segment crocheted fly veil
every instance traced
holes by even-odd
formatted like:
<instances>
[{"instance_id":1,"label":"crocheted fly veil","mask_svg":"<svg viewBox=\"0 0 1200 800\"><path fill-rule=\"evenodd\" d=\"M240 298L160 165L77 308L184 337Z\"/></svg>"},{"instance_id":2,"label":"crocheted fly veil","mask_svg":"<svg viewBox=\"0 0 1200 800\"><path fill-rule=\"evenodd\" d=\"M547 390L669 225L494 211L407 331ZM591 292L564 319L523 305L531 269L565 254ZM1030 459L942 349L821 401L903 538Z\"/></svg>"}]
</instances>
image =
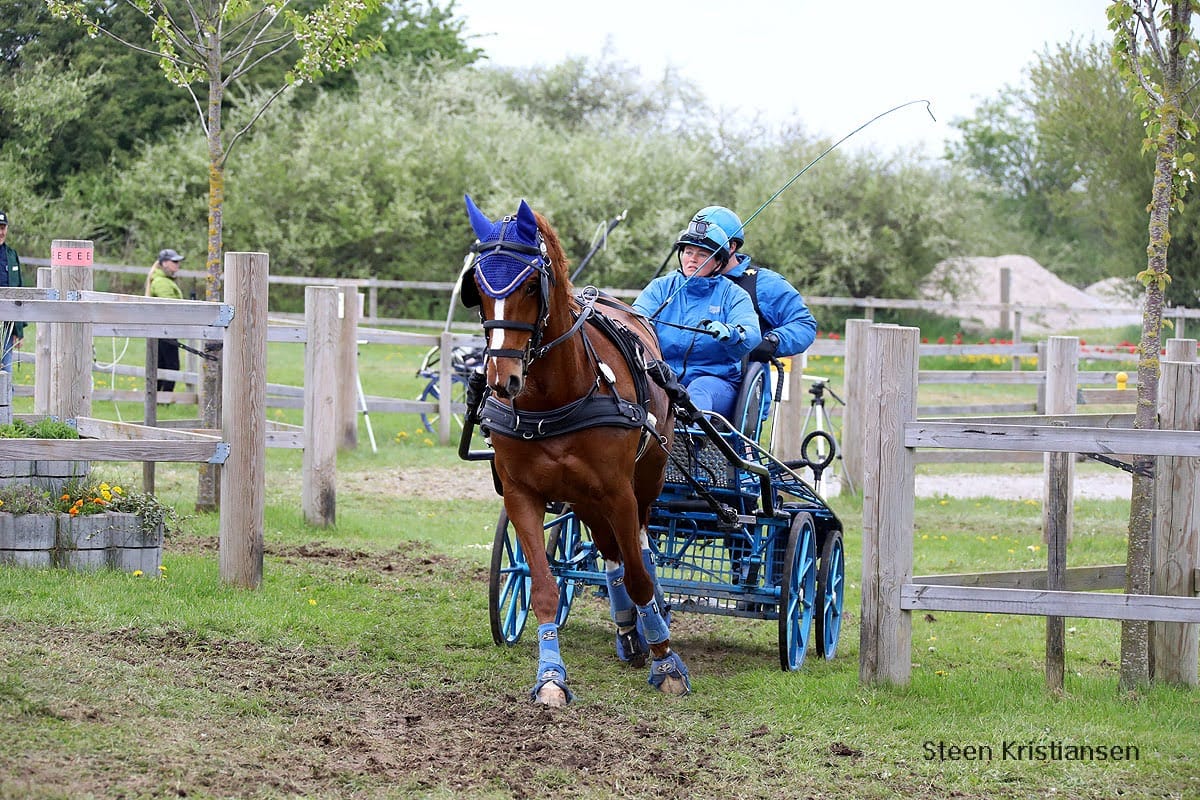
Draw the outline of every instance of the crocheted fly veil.
<instances>
[{"instance_id":1,"label":"crocheted fly veil","mask_svg":"<svg viewBox=\"0 0 1200 800\"><path fill-rule=\"evenodd\" d=\"M478 241L471 248L478 254L463 281L462 298L464 305L474 307L479 305L478 289L495 299L503 299L517 289L535 269L545 275L546 251L533 211L524 200L520 201L517 213L492 222L476 205L468 194L464 196L470 223Z\"/></svg>"}]
</instances>

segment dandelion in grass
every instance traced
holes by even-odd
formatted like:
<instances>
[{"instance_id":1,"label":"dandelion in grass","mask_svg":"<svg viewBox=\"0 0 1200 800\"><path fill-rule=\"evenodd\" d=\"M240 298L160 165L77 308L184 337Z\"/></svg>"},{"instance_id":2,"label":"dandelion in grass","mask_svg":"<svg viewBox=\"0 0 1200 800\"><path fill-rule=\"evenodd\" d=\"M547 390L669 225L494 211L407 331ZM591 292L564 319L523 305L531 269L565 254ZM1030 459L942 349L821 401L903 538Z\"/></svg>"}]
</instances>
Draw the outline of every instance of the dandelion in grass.
<instances>
[{"instance_id":1,"label":"dandelion in grass","mask_svg":"<svg viewBox=\"0 0 1200 800\"><path fill-rule=\"evenodd\" d=\"M167 567L162 565L161 564L158 568L160 572L165 574L167 571Z\"/></svg>"},{"instance_id":2,"label":"dandelion in grass","mask_svg":"<svg viewBox=\"0 0 1200 800\"><path fill-rule=\"evenodd\" d=\"M308 602L310 606L316 606L317 602L315 598L310 598L309 597Z\"/></svg>"},{"instance_id":3,"label":"dandelion in grass","mask_svg":"<svg viewBox=\"0 0 1200 800\"><path fill-rule=\"evenodd\" d=\"M940 677L944 677L948 675L948 671L940 669L935 671L935 675L939 676Z\"/></svg>"},{"instance_id":4,"label":"dandelion in grass","mask_svg":"<svg viewBox=\"0 0 1200 800\"><path fill-rule=\"evenodd\" d=\"M1040 545L1027 545L1027 549L1033 553L1039 552L1041 548Z\"/></svg>"},{"instance_id":5,"label":"dandelion in grass","mask_svg":"<svg viewBox=\"0 0 1200 800\"><path fill-rule=\"evenodd\" d=\"M426 437L423 441L423 444L430 447L434 446L434 442L430 439Z\"/></svg>"},{"instance_id":6,"label":"dandelion in grass","mask_svg":"<svg viewBox=\"0 0 1200 800\"><path fill-rule=\"evenodd\" d=\"M943 499L939 501L939 505L943 506L947 505L949 501L945 499Z\"/></svg>"},{"instance_id":7,"label":"dandelion in grass","mask_svg":"<svg viewBox=\"0 0 1200 800\"><path fill-rule=\"evenodd\" d=\"M405 431L398 431L395 436L396 441L402 441L408 437L408 433Z\"/></svg>"},{"instance_id":8,"label":"dandelion in grass","mask_svg":"<svg viewBox=\"0 0 1200 800\"><path fill-rule=\"evenodd\" d=\"M139 570L135 570L131 573L133 577L140 577L144 574L142 570L138 569Z\"/></svg>"}]
</instances>

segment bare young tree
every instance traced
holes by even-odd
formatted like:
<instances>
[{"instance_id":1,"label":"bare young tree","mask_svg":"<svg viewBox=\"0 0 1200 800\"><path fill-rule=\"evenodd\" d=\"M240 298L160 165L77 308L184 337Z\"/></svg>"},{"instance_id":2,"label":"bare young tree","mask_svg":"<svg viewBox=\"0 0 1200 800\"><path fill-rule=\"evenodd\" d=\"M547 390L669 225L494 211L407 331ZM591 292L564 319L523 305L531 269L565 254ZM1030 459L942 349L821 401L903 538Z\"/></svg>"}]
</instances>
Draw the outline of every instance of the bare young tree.
<instances>
[{"instance_id":1,"label":"bare young tree","mask_svg":"<svg viewBox=\"0 0 1200 800\"><path fill-rule=\"evenodd\" d=\"M208 239L205 300L223 300L223 212L226 164L232 147L279 96L291 86L351 67L364 55L381 48L378 39L355 41L352 34L365 16L378 10L381 0L330 0L308 12L295 11L293 0L118 0L144 16L153 48L127 40L106 27L105 4L71 0L45 0L52 14L83 26L91 36L106 36L131 49L155 57L166 79L188 92L194 102L208 146L209 168ZM268 93L243 127L228 134L223 127L222 108L226 92L243 77L291 47L298 54L280 85ZM202 361L202 424L208 428L220 427L219 359ZM216 473L208 464L201 467L196 510L213 511L218 505Z\"/></svg>"},{"instance_id":2,"label":"bare young tree","mask_svg":"<svg viewBox=\"0 0 1200 800\"><path fill-rule=\"evenodd\" d=\"M1197 56L1197 43L1190 26L1195 0L1117 0L1108 7L1109 28L1114 32L1114 59L1134 91L1146 125L1145 148L1155 155L1155 167L1149 206L1148 267L1137 276L1146 287L1138 364L1138 395L1134 427L1138 429L1156 429L1164 298L1171 277L1167 270L1171 212L1184 195L1194 176L1190 167L1195 155L1182 151L1181 141L1193 138L1196 131L1196 111L1185 103L1188 87L1183 82ZM1150 594L1154 507L1153 456L1136 456L1128 532L1126 594ZM1134 691L1150 682L1149 622L1123 621L1119 686L1126 691Z\"/></svg>"}]
</instances>

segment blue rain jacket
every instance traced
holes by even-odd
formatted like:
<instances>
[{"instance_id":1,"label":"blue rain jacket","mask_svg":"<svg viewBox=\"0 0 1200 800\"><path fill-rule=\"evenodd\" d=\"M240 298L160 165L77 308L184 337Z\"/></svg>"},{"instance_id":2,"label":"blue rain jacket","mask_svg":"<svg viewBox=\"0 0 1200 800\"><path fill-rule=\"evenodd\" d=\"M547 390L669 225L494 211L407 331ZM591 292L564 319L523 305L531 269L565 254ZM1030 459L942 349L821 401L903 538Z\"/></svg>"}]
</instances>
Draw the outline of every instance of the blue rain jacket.
<instances>
[{"instance_id":1,"label":"blue rain jacket","mask_svg":"<svg viewBox=\"0 0 1200 800\"><path fill-rule=\"evenodd\" d=\"M742 360L761 340L758 319L749 295L725 276L687 278L677 270L650 282L633 302L633 307L647 317L656 313L656 329L664 359L673 369L684 386L704 374L730 381L736 388L742 381ZM720 321L741 332L741 338L721 342L707 333L696 333L657 323L666 322L700 328L702 319ZM659 311L669 296L671 300Z\"/></svg>"},{"instance_id":2,"label":"blue rain jacket","mask_svg":"<svg viewBox=\"0 0 1200 800\"><path fill-rule=\"evenodd\" d=\"M761 333L774 332L779 336L779 345L776 356L789 356L804 352L816 339L817 323L802 296L783 276L774 271L757 265L752 265L757 269L756 292L762 326ZM737 262L723 274L729 278L741 277L751 265L751 256L739 253L735 257Z\"/></svg>"}]
</instances>

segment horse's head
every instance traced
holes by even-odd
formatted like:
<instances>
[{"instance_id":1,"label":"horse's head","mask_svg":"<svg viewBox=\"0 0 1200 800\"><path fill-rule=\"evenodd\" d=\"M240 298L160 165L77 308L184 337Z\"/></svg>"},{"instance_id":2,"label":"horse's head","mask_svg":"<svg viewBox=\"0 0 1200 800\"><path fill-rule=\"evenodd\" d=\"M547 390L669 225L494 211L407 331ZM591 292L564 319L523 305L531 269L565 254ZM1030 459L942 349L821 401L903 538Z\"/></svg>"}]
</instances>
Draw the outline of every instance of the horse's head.
<instances>
[{"instance_id":1,"label":"horse's head","mask_svg":"<svg viewBox=\"0 0 1200 800\"><path fill-rule=\"evenodd\" d=\"M526 372L530 364L538 355L550 311L550 288L555 279L550 256L535 214L525 201L521 200L516 214L493 221L479 210L468 195L465 199L469 218L478 241L471 247L476 256L463 276L461 294L464 305L479 308L487 340L486 376L489 386L501 397L515 397L524 389Z\"/></svg>"}]
</instances>

